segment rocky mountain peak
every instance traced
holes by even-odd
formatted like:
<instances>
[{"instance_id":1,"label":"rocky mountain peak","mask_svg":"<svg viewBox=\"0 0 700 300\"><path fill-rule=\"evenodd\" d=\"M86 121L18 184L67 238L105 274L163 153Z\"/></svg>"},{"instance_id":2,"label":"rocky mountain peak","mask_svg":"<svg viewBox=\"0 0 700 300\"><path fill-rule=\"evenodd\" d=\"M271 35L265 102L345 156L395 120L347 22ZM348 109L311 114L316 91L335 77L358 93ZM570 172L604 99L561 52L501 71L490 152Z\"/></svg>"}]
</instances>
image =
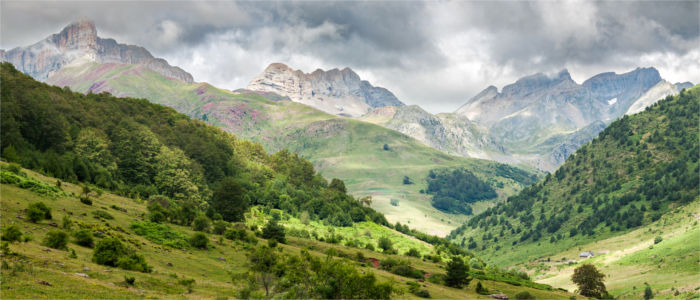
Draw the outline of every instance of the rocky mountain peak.
<instances>
[{"instance_id":1,"label":"rocky mountain peak","mask_svg":"<svg viewBox=\"0 0 700 300\"><path fill-rule=\"evenodd\" d=\"M653 67L647 68L636 68L635 70L621 74L617 74L613 72L607 72L596 75L585 81L582 85L585 87L595 89L605 86L634 82L638 82L643 84L652 86L662 80L658 70Z\"/></svg>"},{"instance_id":2,"label":"rocky mountain peak","mask_svg":"<svg viewBox=\"0 0 700 300\"><path fill-rule=\"evenodd\" d=\"M514 83L506 86L503 89L502 94L509 96L517 95L524 96L538 90L543 90L562 83L570 85L572 84L576 84L572 79L567 69L564 69L552 76L549 76L542 73L539 73L521 78Z\"/></svg>"},{"instance_id":3,"label":"rocky mountain peak","mask_svg":"<svg viewBox=\"0 0 700 300\"><path fill-rule=\"evenodd\" d=\"M103 39L98 36L94 21L84 19L68 25L58 33L54 34L39 42L26 47L19 47L6 51L0 51L0 60L10 62L19 70L33 77L38 80L45 81L53 74L64 66L80 59L101 63L112 63L142 65L167 77L181 80L188 83L193 83L192 75L177 67L171 66L163 59L153 57L149 51L142 47L131 45L120 44L112 39Z\"/></svg>"},{"instance_id":4,"label":"rocky mountain peak","mask_svg":"<svg viewBox=\"0 0 700 300\"><path fill-rule=\"evenodd\" d=\"M84 49L96 49L97 45L97 32L94 21L88 20L79 20L81 21L74 22L65 27L60 33L52 35L51 39L57 45L59 49L65 50Z\"/></svg>"},{"instance_id":5,"label":"rocky mountain peak","mask_svg":"<svg viewBox=\"0 0 700 300\"><path fill-rule=\"evenodd\" d=\"M399 106L404 105L393 94L384 88L372 86L369 82L362 80L358 74L348 67L341 69L335 68L325 71L321 69L317 69L311 73L305 73L299 70L294 70L290 67L281 63L272 63L262 73L251 81L247 88L254 91L271 92L288 97L294 101L303 103L329 113L346 116L358 117L368 112L373 108L387 106Z\"/></svg>"}]
</instances>

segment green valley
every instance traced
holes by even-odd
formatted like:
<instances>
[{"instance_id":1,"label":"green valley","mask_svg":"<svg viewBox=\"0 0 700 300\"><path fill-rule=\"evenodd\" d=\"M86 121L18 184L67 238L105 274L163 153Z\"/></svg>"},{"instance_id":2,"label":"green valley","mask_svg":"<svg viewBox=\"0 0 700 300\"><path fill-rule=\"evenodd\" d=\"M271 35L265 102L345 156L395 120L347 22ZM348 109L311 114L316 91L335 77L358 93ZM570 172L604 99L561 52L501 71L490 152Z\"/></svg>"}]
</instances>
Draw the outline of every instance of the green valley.
<instances>
[{"instance_id":1,"label":"green valley","mask_svg":"<svg viewBox=\"0 0 700 300\"><path fill-rule=\"evenodd\" d=\"M698 111L700 107L700 88L696 86L674 97L670 96L640 113L622 118L614 122L595 139L582 147L554 173L498 205L476 216L450 234L449 238L486 257L491 257L493 263L526 267L542 282L571 288L570 272L587 250L597 255L591 261L600 266L609 275L613 294L628 297L638 297L644 288L642 283L647 282L668 295L679 293L697 294L697 275L700 270L695 259L699 251L697 214L699 173ZM654 237L658 235L660 244L654 245Z\"/></svg>"},{"instance_id":2,"label":"green valley","mask_svg":"<svg viewBox=\"0 0 700 300\"><path fill-rule=\"evenodd\" d=\"M245 141L168 108L139 99L118 98L105 94L82 94L36 82L6 63L2 65L2 157L10 163L0 162L2 242L2 296L8 298L92 298L179 297L194 298L233 297L247 298L278 297L307 298L486 298L487 293L510 297L526 292L539 298L567 298L575 295L530 281L526 274L485 264L484 260L442 238L426 235L401 225L391 226L382 215L347 194L343 180L325 181L306 160L285 150L269 155L260 145Z\"/></svg>"},{"instance_id":3,"label":"green valley","mask_svg":"<svg viewBox=\"0 0 700 300\"><path fill-rule=\"evenodd\" d=\"M443 236L469 218L463 215L446 213L432 207L430 197L418 192L427 186L425 179L430 170L460 167L469 169L477 176L494 184L500 201L522 189L528 182L518 181L502 174L501 169L511 167L490 161L464 158L445 154L401 133L375 125L351 119L330 115L304 105L283 99L273 94L264 94L243 90L233 92L219 89L205 83L191 84L169 79L140 65L104 64L81 61L64 67L49 78L48 83L60 86L67 86L78 92L109 92L116 96L145 98L152 102L169 106L194 118L200 119L217 126L242 138L261 143L267 151L277 151L287 149L309 159L326 178L342 178L350 192L358 197L372 196L372 207L385 214L389 221L407 224L422 231ZM493 204L493 200L473 205L475 214L482 211ZM411 178L417 184L403 185L404 176ZM390 205L392 200L399 202L399 206Z\"/></svg>"}]
</instances>

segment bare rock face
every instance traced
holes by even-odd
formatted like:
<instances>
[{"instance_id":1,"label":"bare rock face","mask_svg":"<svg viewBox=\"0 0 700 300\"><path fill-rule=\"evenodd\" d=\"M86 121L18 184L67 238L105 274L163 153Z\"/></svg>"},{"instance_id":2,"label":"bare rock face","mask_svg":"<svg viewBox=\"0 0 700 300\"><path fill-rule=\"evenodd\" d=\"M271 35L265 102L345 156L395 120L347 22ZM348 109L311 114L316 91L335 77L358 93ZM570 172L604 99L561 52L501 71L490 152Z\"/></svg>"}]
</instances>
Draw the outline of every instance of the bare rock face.
<instances>
[{"instance_id":1,"label":"bare rock face","mask_svg":"<svg viewBox=\"0 0 700 300\"><path fill-rule=\"evenodd\" d=\"M454 114L440 114L434 115L415 105L397 107L393 106L380 107L361 117L360 120L376 124L403 133L420 141L427 145L449 154L462 156L497 160L504 154L502 148L491 140L486 130L478 126L462 115Z\"/></svg>"},{"instance_id":2,"label":"bare rock face","mask_svg":"<svg viewBox=\"0 0 700 300\"><path fill-rule=\"evenodd\" d=\"M635 114L642 111L647 107L652 105L664 98L668 96L678 94L681 90L685 88L689 88L693 86L691 82L679 83L673 84L665 80L662 80L650 89L634 102L628 109L625 114L628 115Z\"/></svg>"},{"instance_id":3,"label":"bare rock face","mask_svg":"<svg viewBox=\"0 0 700 300\"><path fill-rule=\"evenodd\" d=\"M367 113L373 108L388 106L400 106L404 105L393 94L384 88L372 86L369 82L362 80L355 72L348 68L340 70L336 69L325 71L319 69L309 74L293 69L282 63L273 63L266 68L264 72L252 80L246 89L261 92L271 92L288 97L293 101L302 103L332 114L344 116L358 117Z\"/></svg>"},{"instance_id":4,"label":"bare rock face","mask_svg":"<svg viewBox=\"0 0 700 300\"><path fill-rule=\"evenodd\" d=\"M180 68L171 66L165 60L153 57L146 49L137 46L121 44L112 39L103 39L97 36L97 31L93 21L84 20L72 23L66 27L58 34L54 34L39 42L29 46L15 48L8 51L0 50L0 60L12 63L19 70L38 80L45 81L63 66L69 64L77 59L82 58L101 63L108 62L127 64L136 64L143 65L165 76L189 83L193 82L192 76Z\"/></svg>"}]
</instances>

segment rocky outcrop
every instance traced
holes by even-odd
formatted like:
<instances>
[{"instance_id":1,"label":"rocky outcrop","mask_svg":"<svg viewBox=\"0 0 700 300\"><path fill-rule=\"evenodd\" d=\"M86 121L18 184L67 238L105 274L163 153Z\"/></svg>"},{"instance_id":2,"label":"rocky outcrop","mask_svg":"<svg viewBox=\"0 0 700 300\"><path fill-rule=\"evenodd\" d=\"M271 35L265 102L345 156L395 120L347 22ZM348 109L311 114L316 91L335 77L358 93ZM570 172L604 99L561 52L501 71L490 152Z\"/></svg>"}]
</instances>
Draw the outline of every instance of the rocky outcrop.
<instances>
[{"instance_id":1,"label":"rocky outcrop","mask_svg":"<svg viewBox=\"0 0 700 300\"><path fill-rule=\"evenodd\" d=\"M632 104L625 113L627 115L634 114L643 111L645 108L654 104L665 97L677 94L683 89L693 87L692 83L689 82L672 84L668 81L662 80L649 90Z\"/></svg>"},{"instance_id":2,"label":"rocky outcrop","mask_svg":"<svg viewBox=\"0 0 700 300\"><path fill-rule=\"evenodd\" d=\"M383 88L372 86L369 82L362 80L355 72L348 68L340 70L336 69L325 71L319 69L309 74L293 69L282 63L273 63L266 68L264 72L252 80L247 87L248 90L267 92L273 92L288 97L294 101L302 103L332 114L345 116L358 117L367 113L373 108L388 106L400 106L404 105L391 92Z\"/></svg>"},{"instance_id":3,"label":"rocky outcrop","mask_svg":"<svg viewBox=\"0 0 700 300\"><path fill-rule=\"evenodd\" d=\"M77 59L82 58L101 63L109 62L114 63L143 65L167 77L177 79L189 83L193 82L192 76L180 68L171 66L163 59L153 57L150 52L141 47L130 45L120 44L112 39L103 39L97 36L97 32L94 22L87 20L71 23L58 34L54 34L39 42L26 47L20 47L0 52L0 59L10 62L19 70L33 77L38 80L45 81L54 73L64 66L69 64Z\"/></svg>"}]
</instances>

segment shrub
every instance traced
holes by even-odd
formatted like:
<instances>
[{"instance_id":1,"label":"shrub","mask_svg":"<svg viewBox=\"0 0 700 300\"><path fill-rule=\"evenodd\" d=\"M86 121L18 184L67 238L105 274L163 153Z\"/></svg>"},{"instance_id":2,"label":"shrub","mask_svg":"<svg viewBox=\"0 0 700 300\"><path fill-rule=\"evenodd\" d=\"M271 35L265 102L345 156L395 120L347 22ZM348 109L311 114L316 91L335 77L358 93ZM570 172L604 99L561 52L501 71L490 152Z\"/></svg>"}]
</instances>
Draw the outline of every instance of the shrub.
<instances>
[{"instance_id":1,"label":"shrub","mask_svg":"<svg viewBox=\"0 0 700 300\"><path fill-rule=\"evenodd\" d=\"M420 255L419 251L415 248L411 248L406 252L406 256L416 257L420 257Z\"/></svg>"},{"instance_id":2,"label":"shrub","mask_svg":"<svg viewBox=\"0 0 700 300\"><path fill-rule=\"evenodd\" d=\"M229 224L228 222L222 220L218 220L214 222L213 231L214 234L216 234L220 235L225 233L227 228Z\"/></svg>"},{"instance_id":3,"label":"shrub","mask_svg":"<svg viewBox=\"0 0 700 300\"><path fill-rule=\"evenodd\" d=\"M68 215L64 215L62 219L62 223L61 227L64 229L69 230L72 228L73 223L71 219Z\"/></svg>"},{"instance_id":4,"label":"shrub","mask_svg":"<svg viewBox=\"0 0 700 300\"><path fill-rule=\"evenodd\" d=\"M21 167L19 164L15 163L11 163L5 167L8 171L18 175L21 174Z\"/></svg>"},{"instance_id":5,"label":"shrub","mask_svg":"<svg viewBox=\"0 0 700 300\"><path fill-rule=\"evenodd\" d=\"M230 240L244 240L246 237L246 231L243 229L227 229L224 234L225 238L229 239Z\"/></svg>"},{"instance_id":6,"label":"shrub","mask_svg":"<svg viewBox=\"0 0 700 300\"><path fill-rule=\"evenodd\" d=\"M305 225L309 225L310 221L310 217L308 212L307 211L303 211L300 216L299 218L301 223Z\"/></svg>"},{"instance_id":7,"label":"shrub","mask_svg":"<svg viewBox=\"0 0 700 300\"><path fill-rule=\"evenodd\" d=\"M166 215L163 212L159 211L151 211L148 216L149 220L150 221L156 223L162 223L166 221L167 219Z\"/></svg>"},{"instance_id":8,"label":"shrub","mask_svg":"<svg viewBox=\"0 0 700 300\"><path fill-rule=\"evenodd\" d=\"M111 220L115 218L112 215L105 211L99 210L97 210L92 212L95 218L102 219L104 219Z\"/></svg>"},{"instance_id":9,"label":"shrub","mask_svg":"<svg viewBox=\"0 0 700 300\"><path fill-rule=\"evenodd\" d=\"M192 224L192 226L193 230L197 231L208 232L211 225L211 221L210 220L207 216L203 215L198 215L194 220Z\"/></svg>"},{"instance_id":10,"label":"shrub","mask_svg":"<svg viewBox=\"0 0 700 300\"><path fill-rule=\"evenodd\" d=\"M423 289L414 293L414 295L419 296L417 297L427 298L431 298L431 296L428 290L424 289Z\"/></svg>"},{"instance_id":11,"label":"shrub","mask_svg":"<svg viewBox=\"0 0 700 300\"><path fill-rule=\"evenodd\" d=\"M657 244L663 241L663 238L660 236L656 236L654 239L654 244Z\"/></svg>"},{"instance_id":12,"label":"shrub","mask_svg":"<svg viewBox=\"0 0 700 300\"><path fill-rule=\"evenodd\" d=\"M94 246L94 240L91 231L87 230L88 229L84 229L78 231L74 233L75 243L82 246L86 247L91 248Z\"/></svg>"},{"instance_id":13,"label":"shrub","mask_svg":"<svg viewBox=\"0 0 700 300\"><path fill-rule=\"evenodd\" d=\"M57 249L66 249L68 241L68 234L60 230L53 230L48 232L42 243L42 245L52 248Z\"/></svg>"},{"instance_id":14,"label":"shrub","mask_svg":"<svg viewBox=\"0 0 700 300\"><path fill-rule=\"evenodd\" d=\"M381 237L378 241L378 247L382 249L384 253L385 252L390 252L391 249L392 251L393 246L393 242L387 237Z\"/></svg>"},{"instance_id":15,"label":"shrub","mask_svg":"<svg viewBox=\"0 0 700 300\"><path fill-rule=\"evenodd\" d=\"M476 269L483 269L483 264L478 258L474 257L470 259L469 264L471 268Z\"/></svg>"},{"instance_id":16,"label":"shrub","mask_svg":"<svg viewBox=\"0 0 700 300\"><path fill-rule=\"evenodd\" d=\"M281 243L285 243L286 242L284 226L278 224L276 220L273 219L268 222L262 231L262 237L266 239L274 239Z\"/></svg>"},{"instance_id":17,"label":"shrub","mask_svg":"<svg viewBox=\"0 0 700 300\"><path fill-rule=\"evenodd\" d=\"M487 295L490 294L489 290L482 285L480 281L478 282L477 283L475 289L476 293L483 295Z\"/></svg>"},{"instance_id":18,"label":"shrub","mask_svg":"<svg viewBox=\"0 0 700 300\"><path fill-rule=\"evenodd\" d=\"M268 247L273 248L275 248L276 247L278 243L277 240L273 239L269 239L268 242Z\"/></svg>"},{"instance_id":19,"label":"shrub","mask_svg":"<svg viewBox=\"0 0 700 300\"><path fill-rule=\"evenodd\" d=\"M375 251L375 247L373 243L369 242L365 245L365 249L372 250L370 251Z\"/></svg>"},{"instance_id":20,"label":"shrub","mask_svg":"<svg viewBox=\"0 0 700 300\"><path fill-rule=\"evenodd\" d=\"M398 206L399 204L399 200L397 199L390 199L390 204L393 206Z\"/></svg>"},{"instance_id":21,"label":"shrub","mask_svg":"<svg viewBox=\"0 0 700 300\"><path fill-rule=\"evenodd\" d=\"M182 279L178 281L178 284L182 285L186 287L188 293L191 293L194 285L195 281L194 279Z\"/></svg>"},{"instance_id":22,"label":"shrub","mask_svg":"<svg viewBox=\"0 0 700 300\"><path fill-rule=\"evenodd\" d=\"M148 273L152 271L152 267L148 266L143 256L135 253L119 257L115 265L119 268L127 270L132 270L141 272Z\"/></svg>"},{"instance_id":23,"label":"shrub","mask_svg":"<svg viewBox=\"0 0 700 300\"><path fill-rule=\"evenodd\" d=\"M168 225L151 222L133 222L130 227L137 235L143 236L150 241L159 244L179 249L187 248L189 244L185 235L174 231Z\"/></svg>"},{"instance_id":24,"label":"shrub","mask_svg":"<svg viewBox=\"0 0 700 300\"><path fill-rule=\"evenodd\" d=\"M21 241L22 235L22 234L18 226L14 225L12 225L7 227L2 231L2 235L1 240L4 241L12 242L17 241Z\"/></svg>"},{"instance_id":25,"label":"shrub","mask_svg":"<svg viewBox=\"0 0 700 300\"><path fill-rule=\"evenodd\" d=\"M126 250L122 243L118 239L109 237L99 241L96 245L93 252L93 256L92 261L98 264L116 267L117 265L117 261L119 257L125 255Z\"/></svg>"},{"instance_id":26,"label":"shrub","mask_svg":"<svg viewBox=\"0 0 700 300\"><path fill-rule=\"evenodd\" d=\"M126 283L128 284L126 285L134 285L135 281L135 277L131 276L132 277L125 276L124 278Z\"/></svg>"},{"instance_id":27,"label":"shrub","mask_svg":"<svg viewBox=\"0 0 700 300\"><path fill-rule=\"evenodd\" d=\"M534 299L536 298L527 291L522 291L515 294L515 299Z\"/></svg>"},{"instance_id":28,"label":"shrub","mask_svg":"<svg viewBox=\"0 0 700 300\"><path fill-rule=\"evenodd\" d=\"M132 250L127 248L116 238L108 237L98 242L93 251L93 256L92 261L98 264L121 268L127 270L131 270L143 272L151 272L152 268L148 266L143 256L136 253Z\"/></svg>"},{"instance_id":29,"label":"shrub","mask_svg":"<svg viewBox=\"0 0 700 300\"><path fill-rule=\"evenodd\" d=\"M80 197L80 202L87 205L92 205L92 200L90 198L86 197Z\"/></svg>"},{"instance_id":30,"label":"shrub","mask_svg":"<svg viewBox=\"0 0 700 300\"><path fill-rule=\"evenodd\" d=\"M46 206L43 202L37 202L29 205L27 209L26 215L30 222L36 223L41 220L48 219L46 220L52 219L51 210L50 208Z\"/></svg>"},{"instance_id":31,"label":"shrub","mask_svg":"<svg viewBox=\"0 0 700 300\"><path fill-rule=\"evenodd\" d=\"M205 233L200 232L196 232L190 239L189 242L191 246L196 248L203 249L207 249L209 244L209 240Z\"/></svg>"}]
</instances>

